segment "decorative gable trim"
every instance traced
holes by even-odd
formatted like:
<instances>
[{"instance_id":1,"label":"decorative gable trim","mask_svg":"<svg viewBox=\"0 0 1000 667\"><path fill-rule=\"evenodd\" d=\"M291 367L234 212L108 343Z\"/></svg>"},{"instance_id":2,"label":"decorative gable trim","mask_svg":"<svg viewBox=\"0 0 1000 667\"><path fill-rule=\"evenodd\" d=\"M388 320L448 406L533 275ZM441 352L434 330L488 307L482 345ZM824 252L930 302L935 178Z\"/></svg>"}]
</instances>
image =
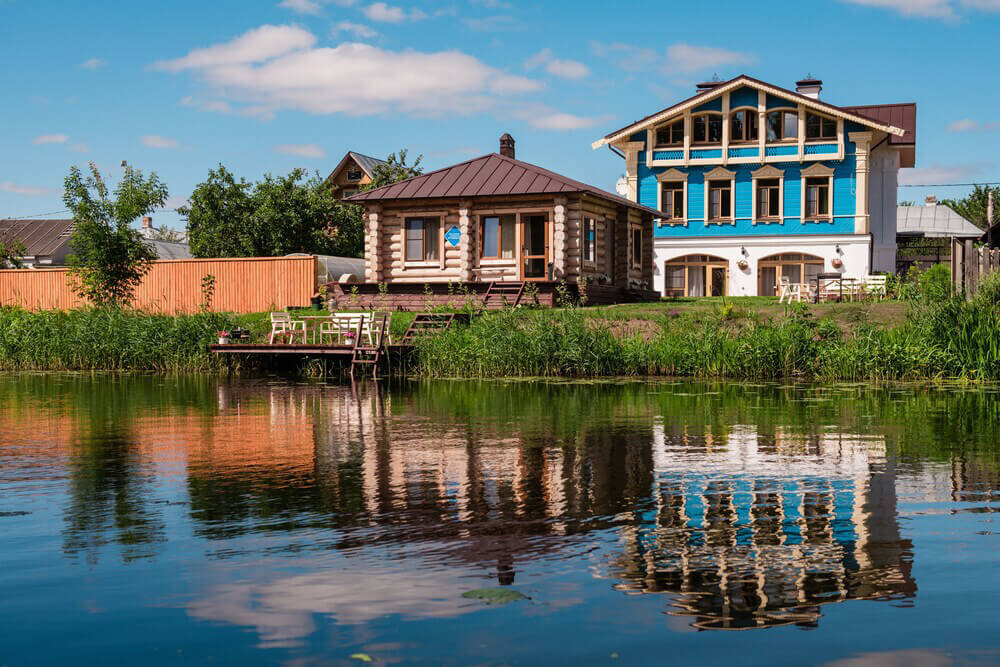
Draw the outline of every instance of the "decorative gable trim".
<instances>
[{"instance_id":1,"label":"decorative gable trim","mask_svg":"<svg viewBox=\"0 0 1000 667\"><path fill-rule=\"evenodd\" d=\"M834 169L820 163L815 163L805 168L801 171L803 177L831 177L834 173Z\"/></svg>"},{"instance_id":2,"label":"decorative gable trim","mask_svg":"<svg viewBox=\"0 0 1000 667\"><path fill-rule=\"evenodd\" d=\"M784 174L784 171L770 165L766 165L750 173L753 179L764 179L783 178Z\"/></svg>"},{"instance_id":3,"label":"decorative gable trim","mask_svg":"<svg viewBox=\"0 0 1000 667\"><path fill-rule=\"evenodd\" d=\"M730 170L723 167L719 166L704 174L705 180L732 180L735 178L736 172Z\"/></svg>"},{"instance_id":4,"label":"decorative gable trim","mask_svg":"<svg viewBox=\"0 0 1000 667\"><path fill-rule=\"evenodd\" d=\"M674 168L671 168L657 175L657 181L661 182L668 181L686 181L688 177L686 173Z\"/></svg>"},{"instance_id":5,"label":"decorative gable trim","mask_svg":"<svg viewBox=\"0 0 1000 667\"><path fill-rule=\"evenodd\" d=\"M646 118L594 142L591 147L595 150L606 144L614 144L634 133L658 124L672 117L677 116L740 87L747 86L790 101L792 107L799 105L868 127L901 137L905 135L905 130L889 125L884 125L842 109L757 80L743 74L728 82Z\"/></svg>"}]
</instances>

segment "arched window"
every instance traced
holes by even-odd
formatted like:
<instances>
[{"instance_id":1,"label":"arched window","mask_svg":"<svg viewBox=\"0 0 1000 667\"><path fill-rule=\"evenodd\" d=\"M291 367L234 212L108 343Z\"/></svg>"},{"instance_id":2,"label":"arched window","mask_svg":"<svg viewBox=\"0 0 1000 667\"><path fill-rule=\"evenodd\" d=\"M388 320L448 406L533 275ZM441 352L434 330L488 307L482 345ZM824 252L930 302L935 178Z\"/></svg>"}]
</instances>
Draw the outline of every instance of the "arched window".
<instances>
[{"instance_id":1,"label":"arched window","mask_svg":"<svg viewBox=\"0 0 1000 667\"><path fill-rule=\"evenodd\" d=\"M683 145L684 141L684 121L681 119L655 129L655 147L678 146Z\"/></svg>"},{"instance_id":2,"label":"arched window","mask_svg":"<svg viewBox=\"0 0 1000 667\"><path fill-rule=\"evenodd\" d=\"M768 112L766 117L767 121L766 136L768 142L775 142L796 140L798 137L798 114L797 110L774 110Z\"/></svg>"},{"instance_id":3,"label":"arched window","mask_svg":"<svg viewBox=\"0 0 1000 667\"><path fill-rule=\"evenodd\" d=\"M837 140L837 120L811 112L806 114L806 140Z\"/></svg>"},{"instance_id":4,"label":"arched window","mask_svg":"<svg viewBox=\"0 0 1000 667\"><path fill-rule=\"evenodd\" d=\"M671 297L689 297L722 296L728 295L729 261L723 258L707 255L687 255L667 261L664 268L665 285L664 296Z\"/></svg>"},{"instance_id":5,"label":"arched window","mask_svg":"<svg viewBox=\"0 0 1000 667\"><path fill-rule=\"evenodd\" d=\"M692 116L692 142L695 144L721 144L723 132L722 128L723 124L723 118L722 114L714 112L704 112Z\"/></svg>"},{"instance_id":6,"label":"arched window","mask_svg":"<svg viewBox=\"0 0 1000 667\"><path fill-rule=\"evenodd\" d=\"M758 139L758 113L757 109L747 108L742 108L732 112L730 118L730 140L734 143L756 142Z\"/></svg>"},{"instance_id":7,"label":"arched window","mask_svg":"<svg viewBox=\"0 0 1000 667\"><path fill-rule=\"evenodd\" d=\"M762 258L758 263L758 296L776 296L779 278L786 277L791 284L807 284L823 271L824 259L813 255L798 253L782 253Z\"/></svg>"}]
</instances>

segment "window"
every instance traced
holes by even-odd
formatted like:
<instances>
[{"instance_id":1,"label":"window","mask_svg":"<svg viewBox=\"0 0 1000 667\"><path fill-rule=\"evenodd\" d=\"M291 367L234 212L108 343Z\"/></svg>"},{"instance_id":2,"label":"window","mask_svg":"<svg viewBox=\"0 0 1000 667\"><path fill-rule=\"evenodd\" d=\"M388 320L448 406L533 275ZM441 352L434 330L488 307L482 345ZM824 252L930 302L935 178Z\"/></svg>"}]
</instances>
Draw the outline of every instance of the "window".
<instances>
[{"instance_id":1,"label":"window","mask_svg":"<svg viewBox=\"0 0 1000 667\"><path fill-rule=\"evenodd\" d=\"M341 195L342 198L346 198L354 195L358 193L358 188L343 188Z\"/></svg>"},{"instance_id":2,"label":"window","mask_svg":"<svg viewBox=\"0 0 1000 667\"><path fill-rule=\"evenodd\" d=\"M788 278L789 283L810 284L823 269L823 259L809 254L789 253L785 253L762 258L758 264L758 296L776 296L778 291L777 286L781 278Z\"/></svg>"},{"instance_id":3,"label":"window","mask_svg":"<svg viewBox=\"0 0 1000 667\"><path fill-rule=\"evenodd\" d=\"M829 178L825 177L807 178L806 183L806 196L805 205L806 219L822 219L830 217L830 187Z\"/></svg>"},{"instance_id":4,"label":"window","mask_svg":"<svg viewBox=\"0 0 1000 667\"><path fill-rule=\"evenodd\" d=\"M709 220L717 220L728 219L732 217L731 185L731 181L710 181L709 186Z\"/></svg>"},{"instance_id":5,"label":"window","mask_svg":"<svg viewBox=\"0 0 1000 667\"><path fill-rule=\"evenodd\" d=\"M684 221L685 217L684 212L684 181L670 181L661 183L661 210L665 215L664 220L671 221Z\"/></svg>"},{"instance_id":6,"label":"window","mask_svg":"<svg viewBox=\"0 0 1000 667\"><path fill-rule=\"evenodd\" d=\"M634 225L631 229L631 254L631 262L633 268L641 268L642 264L642 228Z\"/></svg>"},{"instance_id":7,"label":"window","mask_svg":"<svg viewBox=\"0 0 1000 667\"><path fill-rule=\"evenodd\" d=\"M664 271L665 281L664 297L687 297L726 296L728 292L728 261L722 258L708 255L690 255L667 261Z\"/></svg>"},{"instance_id":8,"label":"window","mask_svg":"<svg viewBox=\"0 0 1000 667\"><path fill-rule=\"evenodd\" d=\"M697 144L710 144L721 143L722 139L722 116L719 114L701 114L693 117L693 142Z\"/></svg>"},{"instance_id":9,"label":"window","mask_svg":"<svg viewBox=\"0 0 1000 667\"><path fill-rule=\"evenodd\" d=\"M438 218L406 218L405 223L405 261L436 261L439 257L439 238L440 224Z\"/></svg>"},{"instance_id":10,"label":"window","mask_svg":"<svg viewBox=\"0 0 1000 667\"><path fill-rule=\"evenodd\" d=\"M756 110L739 110L732 113L730 121L731 137L731 141L736 142L752 142L758 140L758 115Z\"/></svg>"},{"instance_id":11,"label":"window","mask_svg":"<svg viewBox=\"0 0 1000 667\"><path fill-rule=\"evenodd\" d=\"M657 128L655 135L655 144L657 147L682 145L684 141L684 121L680 120L668 125Z\"/></svg>"},{"instance_id":12,"label":"window","mask_svg":"<svg viewBox=\"0 0 1000 667\"><path fill-rule=\"evenodd\" d=\"M596 258L596 224L594 219L590 218L583 219L582 246L582 258L584 262L591 263L595 262Z\"/></svg>"},{"instance_id":13,"label":"window","mask_svg":"<svg viewBox=\"0 0 1000 667\"><path fill-rule=\"evenodd\" d=\"M807 113L806 118L806 138L820 140L833 139L837 139L837 123L835 120L815 114Z\"/></svg>"},{"instance_id":14,"label":"window","mask_svg":"<svg viewBox=\"0 0 1000 667\"><path fill-rule=\"evenodd\" d=\"M352 182L356 182L361 180L363 176L363 172L359 169L349 169L347 172L347 179Z\"/></svg>"},{"instance_id":15,"label":"window","mask_svg":"<svg viewBox=\"0 0 1000 667\"><path fill-rule=\"evenodd\" d=\"M794 111L772 111L767 114L767 141L772 142L790 140L795 140L798 136L798 114Z\"/></svg>"},{"instance_id":16,"label":"window","mask_svg":"<svg viewBox=\"0 0 1000 667\"><path fill-rule=\"evenodd\" d=\"M481 223L482 241L482 257L486 258L507 259L514 259L515 235L515 215L502 215L500 216L484 216Z\"/></svg>"},{"instance_id":17,"label":"window","mask_svg":"<svg viewBox=\"0 0 1000 667\"><path fill-rule=\"evenodd\" d=\"M757 204L756 215L756 219L776 219L780 218L780 200L781 196L779 179L763 179L757 181L757 196L756 200Z\"/></svg>"}]
</instances>

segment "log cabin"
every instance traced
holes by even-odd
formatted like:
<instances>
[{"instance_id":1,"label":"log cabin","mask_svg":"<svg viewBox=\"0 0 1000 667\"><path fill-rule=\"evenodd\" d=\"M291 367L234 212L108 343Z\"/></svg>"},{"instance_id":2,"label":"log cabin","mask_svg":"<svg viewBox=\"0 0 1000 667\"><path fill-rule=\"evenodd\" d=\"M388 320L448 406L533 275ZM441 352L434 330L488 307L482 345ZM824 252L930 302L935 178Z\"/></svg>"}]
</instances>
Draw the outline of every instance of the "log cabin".
<instances>
[{"instance_id":1,"label":"log cabin","mask_svg":"<svg viewBox=\"0 0 1000 667\"><path fill-rule=\"evenodd\" d=\"M657 210L515 158L515 139L504 133L497 152L349 197L345 201L365 207L365 283L352 288L363 295L379 285L390 294L413 293L416 285L424 295L457 286L482 293L491 284L532 284L542 303L552 303L557 285L577 292L583 277L592 304L659 298L651 289L653 278L653 219L661 216Z\"/></svg>"}]
</instances>

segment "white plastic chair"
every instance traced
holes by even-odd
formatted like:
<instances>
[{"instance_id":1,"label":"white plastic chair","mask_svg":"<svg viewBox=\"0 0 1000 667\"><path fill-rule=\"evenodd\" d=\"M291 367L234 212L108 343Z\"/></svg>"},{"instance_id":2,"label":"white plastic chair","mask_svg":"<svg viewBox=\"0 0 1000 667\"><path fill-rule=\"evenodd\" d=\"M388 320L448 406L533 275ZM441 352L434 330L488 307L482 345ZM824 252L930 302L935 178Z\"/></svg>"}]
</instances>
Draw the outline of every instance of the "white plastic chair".
<instances>
[{"instance_id":1,"label":"white plastic chair","mask_svg":"<svg viewBox=\"0 0 1000 667\"><path fill-rule=\"evenodd\" d=\"M296 321L291 319L290 313L286 311L270 313L271 331L269 337L269 344L274 344L275 339L284 337L289 343L293 342L296 336L301 336L302 343L306 344L306 335L305 322L300 320Z\"/></svg>"},{"instance_id":2,"label":"white plastic chair","mask_svg":"<svg viewBox=\"0 0 1000 667\"><path fill-rule=\"evenodd\" d=\"M779 278L778 288L779 294L779 303L784 303L786 299L788 303L795 301L801 302L803 298L802 289L802 285L798 283L791 283L789 277L783 276Z\"/></svg>"},{"instance_id":3,"label":"white plastic chair","mask_svg":"<svg viewBox=\"0 0 1000 667\"><path fill-rule=\"evenodd\" d=\"M868 275L864 280L863 286L865 294L879 298L884 298L887 293L887 276L883 274L879 275Z\"/></svg>"},{"instance_id":4,"label":"white plastic chair","mask_svg":"<svg viewBox=\"0 0 1000 667\"><path fill-rule=\"evenodd\" d=\"M330 344L339 344L342 340L357 335L360 326L361 337L367 338L369 344L374 344L371 328L371 317L364 313L332 313L329 319L321 322L318 332L319 342L323 342L324 338L330 338Z\"/></svg>"}]
</instances>

